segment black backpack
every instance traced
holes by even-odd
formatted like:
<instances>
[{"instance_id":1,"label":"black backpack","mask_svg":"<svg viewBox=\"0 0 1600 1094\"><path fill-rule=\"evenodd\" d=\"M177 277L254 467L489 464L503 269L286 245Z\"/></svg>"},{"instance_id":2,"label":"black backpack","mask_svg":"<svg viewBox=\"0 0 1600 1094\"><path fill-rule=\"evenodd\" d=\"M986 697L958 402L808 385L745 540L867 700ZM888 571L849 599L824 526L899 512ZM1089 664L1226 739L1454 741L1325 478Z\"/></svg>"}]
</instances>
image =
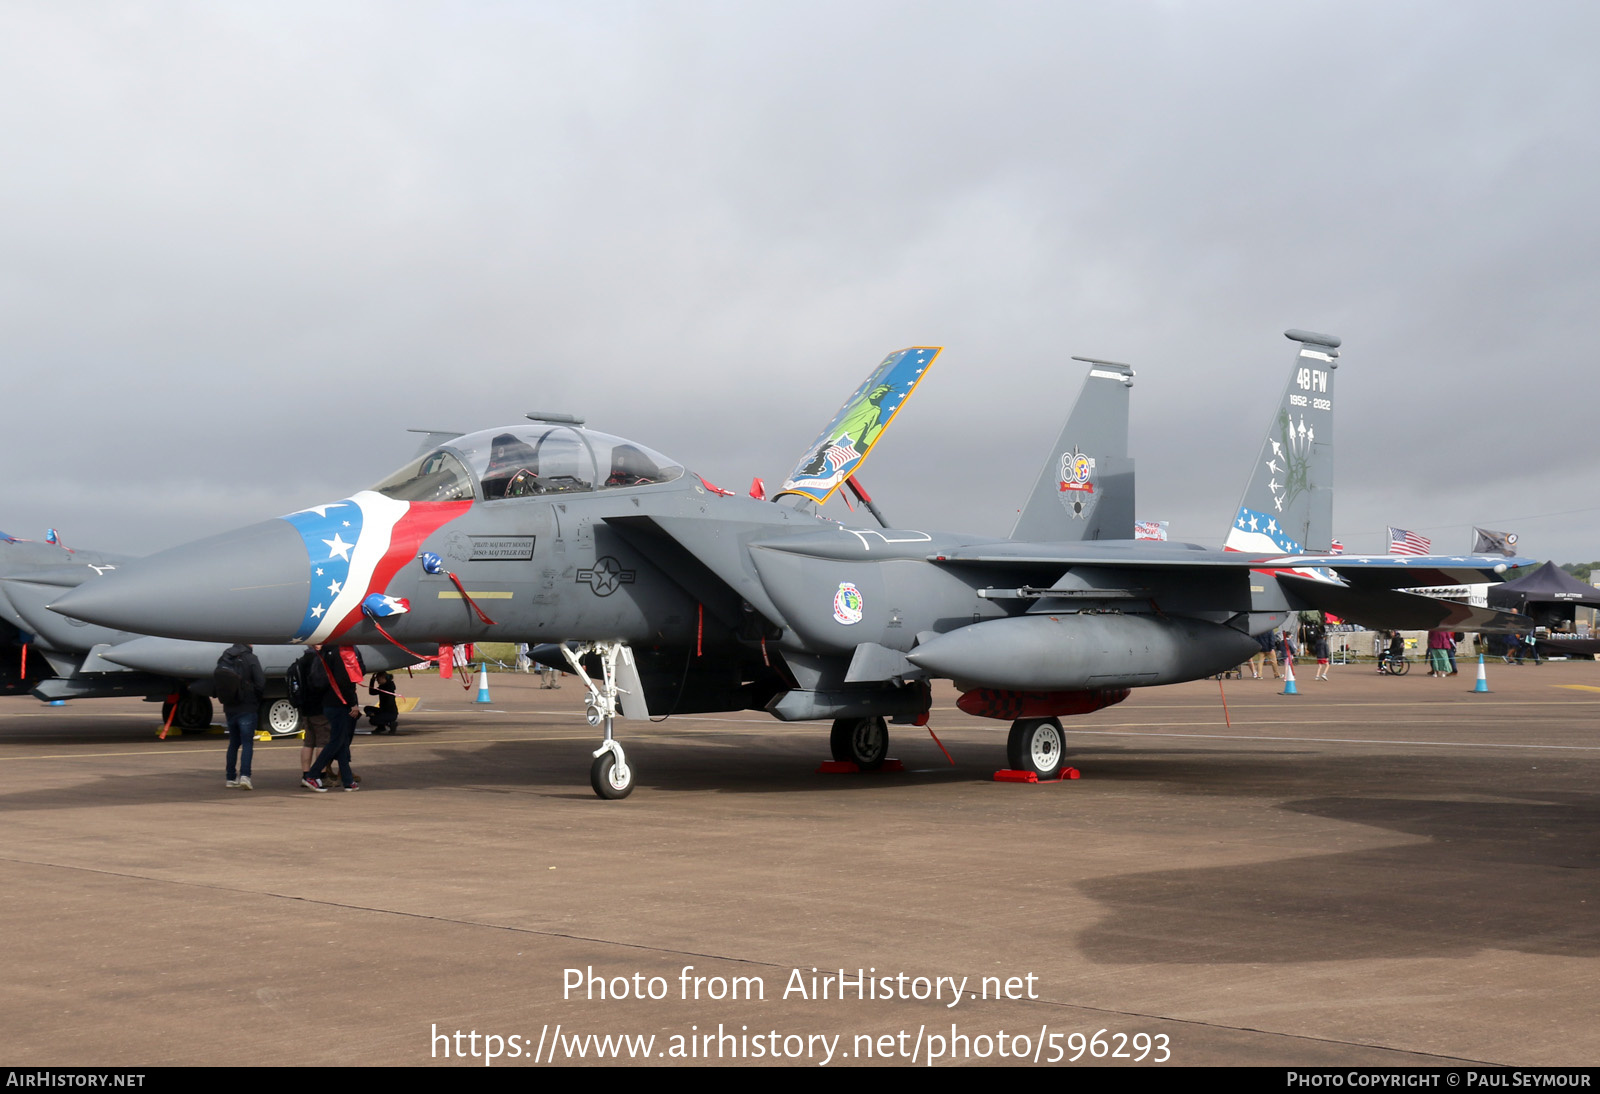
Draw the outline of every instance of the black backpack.
<instances>
[{"instance_id":1,"label":"black backpack","mask_svg":"<svg viewBox=\"0 0 1600 1094\"><path fill-rule=\"evenodd\" d=\"M213 674L213 689L215 697L226 706L236 705L240 702L245 680L242 668L237 659L225 654L219 661Z\"/></svg>"},{"instance_id":2,"label":"black backpack","mask_svg":"<svg viewBox=\"0 0 1600 1094\"><path fill-rule=\"evenodd\" d=\"M295 708L303 713L316 713L320 711L320 698L313 687L310 677L315 651L307 649L304 654L291 665L286 676L288 698Z\"/></svg>"}]
</instances>

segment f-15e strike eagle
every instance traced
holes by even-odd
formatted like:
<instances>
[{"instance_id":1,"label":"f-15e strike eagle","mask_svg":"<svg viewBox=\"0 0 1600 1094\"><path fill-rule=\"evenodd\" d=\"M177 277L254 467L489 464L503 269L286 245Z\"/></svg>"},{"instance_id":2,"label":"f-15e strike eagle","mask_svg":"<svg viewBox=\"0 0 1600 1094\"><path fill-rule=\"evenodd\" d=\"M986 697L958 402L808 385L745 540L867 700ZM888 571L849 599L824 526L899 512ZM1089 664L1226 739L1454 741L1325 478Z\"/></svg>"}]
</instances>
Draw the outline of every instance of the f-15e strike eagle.
<instances>
[{"instance_id":1,"label":"f-15e strike eagle","mask_svg":"<svg viewBox=\"0 0 1600 1094\"><path fill-rule=\"evenodd\" d=\"M43 701L129 696L163 700L163 719L187 730L211 725L213 709L208 689L218 659L229 643L182 641L90 625L53 613L45 606L84 581L111 572L132 561L124 556L24 539L0 533L0 658L0 695L31 694ZM269 682L258 725L275 736L291 736L300 730L300 712L287 700L282 678L303 647L284 644L255 647ZM413 659L386 644L381 648L363 647L362 655L371 668L398 667Z\"/></svg>"},{"instance_id":2,"label":"f-15e strike eagle","mask_svg":"<svg viewBox=\"0 0 1600 1094\"><path fill-rule=\"evenodd\" d=\"M387 645L397 649L486 640L556 644L588 684L589 721L605 727L590 779L600 797L626 797L637 777L614 733L613 719L758 708L785 722L830 721L833 755L870 769L888 753L887 720L924 723L931 705L930 678L952 679L965 712L1010 722L1009 764L1052 777L1065 758L1060 717L1120 702L1134 688L1199 679L1239 664L1259 649L1254 638L1299 609L1322 609L1371 626L1502 626L1504 616L1397 591L1401 588L1487 580L1526 560L1471 556L1331 555L1332 418L1338 338L1289 330L1297 349L1288 384L1225 549L1133 540L1134 464L1126 453L1130 367L1093 360L1078 400L1007 539L887 527L853 527L819 516L818 508L851 477L941 350L916 346L889 354L811 446L774 501L727 494L651 448L586 428L579 419L550 414L445 440L367 491L134 561L80 583L49 606L88 623L187 640Z\"/></svg>"}]
</instances>

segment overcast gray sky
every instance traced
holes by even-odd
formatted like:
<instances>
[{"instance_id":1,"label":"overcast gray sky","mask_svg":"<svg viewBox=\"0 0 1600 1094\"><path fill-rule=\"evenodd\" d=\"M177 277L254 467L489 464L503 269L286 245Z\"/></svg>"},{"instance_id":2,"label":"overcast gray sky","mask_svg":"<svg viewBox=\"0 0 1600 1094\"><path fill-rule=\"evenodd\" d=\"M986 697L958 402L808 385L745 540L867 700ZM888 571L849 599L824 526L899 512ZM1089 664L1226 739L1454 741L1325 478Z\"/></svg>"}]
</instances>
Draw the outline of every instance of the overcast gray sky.
<instances>
[{"instance_id":1,"label":"overcast gray sky","mask_svg":"<svg viewBox=\"0 0 1600 1094\"><path fill-rule=\"evenodd\" d=\"M1472 523L1520 533L1526 552L1567 562L1600 557L1591 342L1600 291L1599 5L1572 3L870 3L27 3L0 3L0 364L12 461L0 529L34 539L56 525L68 543L143 552L352 493L403 463L415 446L405 427L490 428L534 408L564 410L663 451L729 489L780 479L843 398L887 351L915 343L947 350L861 475L896 524L1004 535L1082 381L1076 353L1134 363L1133 434L1142 518L1170 520L1174 537L1219 544L1291 361L1286 326L1339 334L1336 530L1351 550L1382 550L1386 524L1418 529L1444 551L1467 549Z\"/></svg>"}]
</instances>

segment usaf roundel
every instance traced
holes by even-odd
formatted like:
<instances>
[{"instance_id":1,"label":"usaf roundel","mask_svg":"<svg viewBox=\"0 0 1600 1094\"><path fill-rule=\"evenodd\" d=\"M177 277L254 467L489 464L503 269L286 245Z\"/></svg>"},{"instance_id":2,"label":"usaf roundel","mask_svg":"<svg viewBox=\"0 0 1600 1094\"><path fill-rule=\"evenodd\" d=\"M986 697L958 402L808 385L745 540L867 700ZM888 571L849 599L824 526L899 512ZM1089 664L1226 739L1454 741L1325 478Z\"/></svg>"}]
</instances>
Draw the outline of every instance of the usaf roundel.
<instances>
[{"instance_id":1,"label":"usaf roundel","mask_svg":"<svg viewBox=\"0 0 1600 1094\"><path fill-rule=\"evenodd\" d=\"M859 589L853 583L841 582L838 587L833 604L833 614L836 621L844 625L851 625L859 622L863 618L864 601Z\"/></svg>"}]
</instances>

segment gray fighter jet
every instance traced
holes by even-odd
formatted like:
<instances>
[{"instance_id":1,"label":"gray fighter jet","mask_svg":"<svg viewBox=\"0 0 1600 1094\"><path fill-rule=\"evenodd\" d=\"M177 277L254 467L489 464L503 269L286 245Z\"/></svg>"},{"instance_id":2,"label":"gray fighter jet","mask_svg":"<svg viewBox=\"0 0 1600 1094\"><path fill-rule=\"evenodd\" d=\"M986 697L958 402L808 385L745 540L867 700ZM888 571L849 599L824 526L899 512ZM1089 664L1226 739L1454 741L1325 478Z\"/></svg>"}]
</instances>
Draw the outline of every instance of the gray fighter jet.
<instances>
[{"instance_id":1,"label":"gray fighter jet","mask_svg":"<svg viewBox=\"0 0 1600 1094\"><path fill-rule=\"evenodd\" d=\"M1007 539L884 527L848 527L816 512L853 474L940 350L917 346L890 355L807 450L775 503L720 491L658 452L555 414L528 414L529 422L467 434L438 445L365 492L131 562L60 595L50 607L77 620L197 641L387 643L403 651L472 640L555 643L586 682L589 722L605 729L590 775L600 797L626 797L636 776L614 734L613 718L761 708L783 721L831 721L833 755L870 769L888 753L887 721L926 722L932 677L954 680L965 711L1010 722L1009 764L1047 778L1060 772L1065 746L1059 717L1120 702L1132 688L1197 679L1239 664L1258 649L1252 636L1295 609L1320 608L1378 626L1421 613L1437 620L1456 608L1395 589L1491 579L1519 560L1472 556L1362 556L1306 553L1291 514L1321 498L1319 446L1329 443L1335 339L1291 330L1297 357L1275 436L1299 461L1268 469L1266 494L1247 490L1245 509L1266 514L1244 550L1132 541L1133 466L1126 454L1128 367L1092 361L1081 397Z\"/></svg>"},{"instance_id":2,"label":"gray fighter jet","mask_svg":"<svg viewBox=\"0 0 1600 1094\"><path fill-rule=\"evenodd\" d=\"M162 721L186 730L210 726L215 714L211 694L213 669L229 642L182 641L85 625L82 621L64 618L46 609L46 604L87 579L129 564L131 557L66 546L58 542L53 528L42 543L0 533L0 695L31 694L41 701L134 696L163 703ZM302 645L256 645L268 686L259 714L259 727L274 736L287 737L299 733L301 714L287 698L285 676L290 665L303 653ZM380 648L362 648L363 661L370 669L397 668L411 661L387 642ZM414 454L421 455L460 432L409 430L423 436Z\"/></svg>"},{"instance_id":3,"label":"gray fighter jet","mask_svg":"<svg viewBox=\"0 0 1600 1094\"><path fill-rule=\"evenodd\" d=\"M163 702L162 719L184 729L202 728L212 723L211 680L217 661L229 643L182 641L90 625L47 611L46 604L95 575L110 573L132 561L124 556L17 538L0 532L0 677L0 695L31 694L42 701L129 696ZM283 678L290 664L304 651L300 645L257 645L256 651L269 682L258 725L278 737L299 732L300 714L286 698ZM381 649L362 649L370 667L397 667L410 661L386 643Z\"/></svg>"}]
</instances>

